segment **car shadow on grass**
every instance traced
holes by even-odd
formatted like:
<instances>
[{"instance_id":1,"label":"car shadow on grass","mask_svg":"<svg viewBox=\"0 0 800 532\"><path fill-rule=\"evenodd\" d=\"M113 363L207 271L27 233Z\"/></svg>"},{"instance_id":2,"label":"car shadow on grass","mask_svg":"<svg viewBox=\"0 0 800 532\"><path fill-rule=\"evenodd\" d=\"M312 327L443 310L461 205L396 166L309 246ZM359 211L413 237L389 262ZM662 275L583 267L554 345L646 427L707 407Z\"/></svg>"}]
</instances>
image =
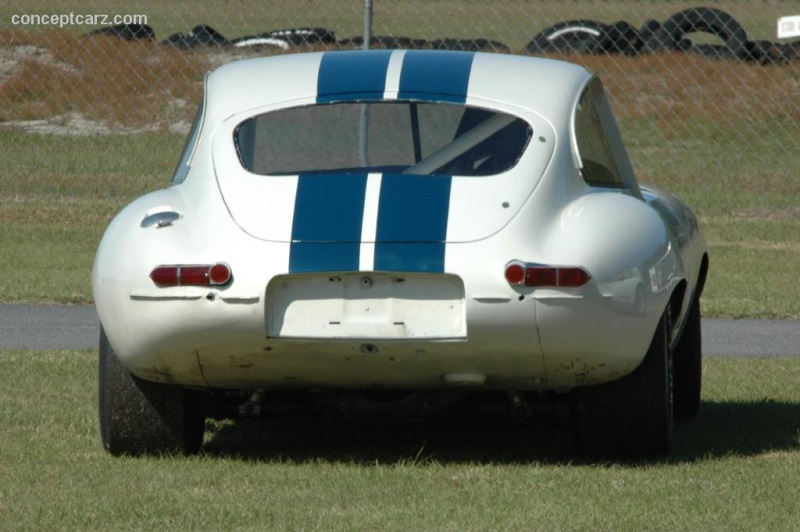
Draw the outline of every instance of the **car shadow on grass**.
<instances>
[{"instance_id":1,"label":"car shadow on grass","mask_svg":"<svg viewBox=\"0 0 800 532\"><path fill-rule=\"evenodd\" d=\"M740 456L756 456L774 453L791 452L800 453L800 403L780 402L765 398L759 401L737 402L722 402L704 401L697 416L693 419L679 422L673 444L673 451L666 461L686 462L707 458L733 455Z\"/></svg>"},{"instance_id":2,"label":"car shadow on grass","mask_svg":"<svg viewBox=\"0 0 800 532\"><path fill-rule=\"evenodd\" d=\"M547 421L524 422L509 420L494 421L478 420L437 421L431 420L417 422L401 419L375 420L353 420L303 419L299 420L243 420L222 423L207 432L203 452L207 454L251 460L300 463L321 461L364 464L483 463L565 462L571 460L572 436L568 426L563 423Z\"/></svg>"},{"instance_id":3,"label":"car shadow on grass","mask_svg":"<svg viewBox=\"0 0 800 532\"><path fill-rule=\"evenodd\" d=\"M206 455L251 461L293 463L318 462L403 465L432 463L443 464L472 463L497 464L576 464L639 465L643 460L589 460L576 453L569 419L564 417L527 420L457 420L413 422L406 420L356 420L348 421L321 419L263 420L243 420L208 423L206 438L202 452ZM676 425L672 452L668 456L646 460L646 463L677 464L724 456L753 456L785 452L800 452L800 404L765 400L757 402L703 402L699 414L691 420L679 420Z\"/></svg>"}]
</instances>

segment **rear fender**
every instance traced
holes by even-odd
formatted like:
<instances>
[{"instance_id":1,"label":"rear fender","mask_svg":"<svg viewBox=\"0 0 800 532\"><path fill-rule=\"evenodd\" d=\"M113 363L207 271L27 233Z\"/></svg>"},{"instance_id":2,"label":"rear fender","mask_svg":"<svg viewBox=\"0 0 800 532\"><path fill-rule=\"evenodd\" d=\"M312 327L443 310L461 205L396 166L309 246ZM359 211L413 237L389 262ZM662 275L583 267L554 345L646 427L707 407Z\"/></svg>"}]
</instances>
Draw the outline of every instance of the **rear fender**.
<instances>
[{"instance_id":1,"label":"rear fender","mask_svg":"<svg viewBox=\"0 0 800 532\"><path fill-rule=\"evenodd\" d=\"M646 203L637 198L621 193L596 193L583 196L572 202L563 209L556 225L549 232L545 249L554 264L582 266L589 271L599 291L607 295L611 294L616 285L635 277L641 281L647 295L651 297L661 294L668 294L685 277L677 246L659 215ZM659 316L663 311L667 299L666 295L658 308L651 309Z\"/></svg>"},{"instance_id":2,"label":"rear fender","mask_svg":"<svg viewBox=\"0 0 800 532\"><path fill-rule=\"evenodd\" d=\"M612 381L634 370L641 362L672 294L684 279L680 257L660 216L642 200L622 193L592 193L570 202L546 233L540 261L547 264L584 267L592 277L586 285L576 288L536 289L532 295L536 302L537 322L550 385L563 388Z\"/></svg>"}]
</instances>

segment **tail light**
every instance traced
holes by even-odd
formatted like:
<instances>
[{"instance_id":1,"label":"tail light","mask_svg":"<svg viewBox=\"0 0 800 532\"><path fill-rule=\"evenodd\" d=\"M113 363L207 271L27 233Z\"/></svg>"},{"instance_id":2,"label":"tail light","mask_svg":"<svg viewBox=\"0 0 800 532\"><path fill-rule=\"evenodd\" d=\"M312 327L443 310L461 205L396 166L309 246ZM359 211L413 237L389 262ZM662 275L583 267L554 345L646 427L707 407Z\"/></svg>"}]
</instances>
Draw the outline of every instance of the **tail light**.
<instances>
[{"instance_id":1,"label":"tail light","mask_svg":"<svg viewBox=\"0 0 800 532\"><path fill-rule=\"evenodd\" d=\"M209 265L161 265L152 270L150 277L156 285L163 287L176 286L220 286L228 284L232 277L232 272L229 265L222 263L216 263Z\"/></svg>"},{"instance_id":2,"label":"tail light","mask_svg":"<svg viewBox=\"0 0 800 532\"><path fill-rule=\"evenodd\" d=\"M505 277L509 284L517 286L540 287L578 287L587 283L592 276L582 267L560 267L531 264L518 261L513 261L506 266Z\"/></svg>"}]
</instances>

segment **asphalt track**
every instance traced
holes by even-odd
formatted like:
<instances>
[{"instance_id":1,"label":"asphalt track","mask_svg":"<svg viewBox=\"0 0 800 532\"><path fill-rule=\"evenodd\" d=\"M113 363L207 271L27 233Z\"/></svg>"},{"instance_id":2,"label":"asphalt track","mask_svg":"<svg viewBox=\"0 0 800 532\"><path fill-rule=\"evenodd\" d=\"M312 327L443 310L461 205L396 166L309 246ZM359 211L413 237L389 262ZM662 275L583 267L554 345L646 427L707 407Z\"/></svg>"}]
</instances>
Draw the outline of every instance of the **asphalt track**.
<instances>
[{"instance_id":1,"label":"asphalt track","mask_svg":"<svg viewBox=\"0 0 800 532\"><path fill-rule=\"evenodd\" d=\"M0 349L97 349L100 323L92 305L56 305L0 304ZM714 356L739 356L762 357L800 356L800 320L750 320L704 319L702 325L704 354Z\"/></svg>"}]
</instances>

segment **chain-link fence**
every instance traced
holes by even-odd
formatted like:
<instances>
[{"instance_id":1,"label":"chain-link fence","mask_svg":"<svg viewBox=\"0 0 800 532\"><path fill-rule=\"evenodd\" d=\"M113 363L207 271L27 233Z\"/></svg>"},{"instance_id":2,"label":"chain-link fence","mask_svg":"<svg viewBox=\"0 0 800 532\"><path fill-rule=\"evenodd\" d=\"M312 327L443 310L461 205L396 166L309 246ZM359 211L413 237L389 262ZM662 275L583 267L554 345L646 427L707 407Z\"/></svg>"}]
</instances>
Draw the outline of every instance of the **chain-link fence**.
<instances>
[{"instance_id":1,"label":"chain-link fence","mask_svg":"<svg viewBox=\"0 0 800 532\"><path fill-rule=\"evenodd\" d=\"M778 17L800 14L800 2L775 0L702 2L642 0L405 0L397 3L386 0L203 0L183 2L73 0L67 4L53 0L6 0L0 10L0 130L69 136L144 132L185 133L201 95L203 72L239 57L370 46L374 48L447 48L552 56L581 63L602 75L640 180L676 187L707 209L721 192L737 188L757 207L763 198L784 203L800 193L800 43L775 37ZM365 28L372 34L365 44Z\"/></svg>"}]
</instances>

